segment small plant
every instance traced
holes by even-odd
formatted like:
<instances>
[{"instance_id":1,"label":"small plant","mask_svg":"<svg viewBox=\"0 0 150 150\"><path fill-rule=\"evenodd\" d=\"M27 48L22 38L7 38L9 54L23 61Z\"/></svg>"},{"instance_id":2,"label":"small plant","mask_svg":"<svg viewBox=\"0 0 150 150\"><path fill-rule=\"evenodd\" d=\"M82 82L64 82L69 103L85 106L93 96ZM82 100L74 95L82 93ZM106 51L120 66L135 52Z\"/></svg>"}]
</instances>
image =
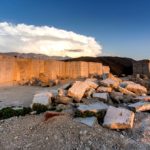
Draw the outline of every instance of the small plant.
<instances>
[{"instance_id":1,"label":"small plant","mask_svg":"<svg viewBox=\"0 0 150 150\"><path fill-rule=\"evenodd\" d=\"M32 107L32 110L37 112L37 114L39 114L48 110L49 110L47 106L41 104L35 103L34 103Z\"/></svg>"},{"instance_id":2,"label":"small plant","mask_svg":"<svg viewBox=\"0 0 150 150\"><path fill-rule=\"evenodd\" d=\"M19 109L15 109L12 107L7 107L0 110L0 119L5 119L15 116L25 116L25 115L30 113L31 112L31 108L26 108L24 107Z\"/></svg>"}]
</instances>

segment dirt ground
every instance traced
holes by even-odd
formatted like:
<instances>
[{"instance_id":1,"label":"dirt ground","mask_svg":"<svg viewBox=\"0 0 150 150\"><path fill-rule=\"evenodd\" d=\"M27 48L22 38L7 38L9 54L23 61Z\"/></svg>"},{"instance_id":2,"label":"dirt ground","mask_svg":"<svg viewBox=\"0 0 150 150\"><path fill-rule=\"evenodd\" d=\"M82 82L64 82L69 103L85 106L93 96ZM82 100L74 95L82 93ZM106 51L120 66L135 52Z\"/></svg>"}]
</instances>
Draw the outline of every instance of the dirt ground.
<instances>
[{"instance_id":1,"label":"dirt ground","mask_svg":"<svg viewBox=\"0 0 150 150\"><path fill-rule=\"evenodd\" d=\"M44 117L44 114L36 115L27 115L23 117L15 117L4 120L0 120L0 150L46 150L150 150L150 117L149 113L136 113L134 127L133 129L123 130L121 131L111 130L103 127L97 123L92 127L85 125L75 121L73 117L68 114L64 116L58 116L50 119L46 122L43 121ZM0 102L0 106L5 105L12 103L16 103L20 102L25 106L30 106L33 96L36 92L46 90L50 90L50 88L18 86L15 87L7 87L0 90L0 101L6 101L4 102Z\"/></svg>"},{"instance_id":2,"label":"dirt ground","mask_svg":"<svg viewBox=\"0 0 150 150\"><path fill-rule=\"evenodd\" d=\"M43 87L45 88L38 86L13 86L15 87L9 86L11 87L7 86L9 87L0 87L0 107L9 106L15 105L16 106L20 105L25 107L29 107L32 102L33 98L33 96L37 93L41 91L47 91L57 88L57 86L56 86L52 88L48 87Z\"/></svg>"}]
</instances>

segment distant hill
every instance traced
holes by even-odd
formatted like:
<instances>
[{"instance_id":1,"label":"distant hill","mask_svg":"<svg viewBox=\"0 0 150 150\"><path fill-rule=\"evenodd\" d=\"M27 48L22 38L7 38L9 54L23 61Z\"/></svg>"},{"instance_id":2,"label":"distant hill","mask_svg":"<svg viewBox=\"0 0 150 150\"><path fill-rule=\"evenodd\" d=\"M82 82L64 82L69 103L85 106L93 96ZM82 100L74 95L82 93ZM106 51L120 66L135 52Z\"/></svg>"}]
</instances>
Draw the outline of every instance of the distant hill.
<instances>
[{"instance_id":1,"label":"distant hill","mask_svg":"<svg viewBox=\"0 0 150 150\"><path fill-rule=\"evenodd\" d=\"M40 59L49 60L47 59L61 60L69 59L69 57L64 57L54 56L50 56L42 54L28 53L21 53L13 52L9 52L7 53L0 53L0 55L4 55L20 58L29 58Z\"/></svg>"},{"instance_id":2,"label":"distant hill","mask_svg":"<svg viewBox=\"0 0 150 150\"><path fill-rule=\"evenodd\" d=\"M133 68L132 63L136 61L130 58L114 57L107 57L103 56L101 57L95 57L97 58L91 57L84 57L69 59L65 61L80 61L95 62L100 62L104 64L105 65L106 65L110 66L111 72L116 75L120 75L119 76L122 74L131 75L133 72Z\"/></svg>"}]
</instances>

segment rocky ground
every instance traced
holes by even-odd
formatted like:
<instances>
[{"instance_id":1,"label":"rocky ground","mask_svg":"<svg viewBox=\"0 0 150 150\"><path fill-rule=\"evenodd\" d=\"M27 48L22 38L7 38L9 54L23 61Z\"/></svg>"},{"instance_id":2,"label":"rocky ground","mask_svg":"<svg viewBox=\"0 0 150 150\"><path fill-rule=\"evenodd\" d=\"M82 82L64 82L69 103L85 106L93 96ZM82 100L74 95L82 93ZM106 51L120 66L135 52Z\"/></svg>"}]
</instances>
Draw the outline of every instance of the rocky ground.
<instances>
[{"instance_id":1,"label":"rocky ground","mask_svg":"<svg viewBox=\"0 0 150 150\"><path fill-rule=\"evenodd\" d=\"M39 114L32 113L25 116L14 117L7 119L0 120L0 149L4 150L7 149L15 150L20 149L26 149L33 150L37 149L72 150L82 149L89 150L100 150L98 149L107 150L107 149L114 150L126 149L129 150L150 150L150 102L149 104L150 98L147 94L149 89L142 86L136 81L136 83L125 81L123 78L122 80L112 75L104 75L102 79L94 79L96 78L85 79L81 81L51 87L21 86L1 88L0 91L0 106L2 107L12 105L20 105L28 107L31 103L34 104L40 103L49 108L55 103L56 111L61 108L62 112L56 112L61 115L53 117L45 117L48 115L52 116L53 112L51 111ZM81 116L85 107L93 114L96 120L91 126L84 123L82 123L75 118L75 110L81 108ZM106 113L100 121L97 114L102 111L103 105L108 105L105 109ZM118 112L118 106L121 110L118 115L117 113L112 114L107 118L108 110L114 109ZM135 107L134 112L130 110L129 105L139 102L143 102L143 103ZM109 125L105 127L104 124L106 117L109 122L113 118L114 122L110 122L111 127ZM93 108L89 107L89 104L96 104L102 106L99 108ZM130 114L131 113L136 116L126 116L126 112ZM116 114L116 118L112 117ZM141 82L144 86L145 83ZM87 111L84 115L87 115Z\"/></svg>"},{"instance_id":2,"label":"rocky ground","mask_svg":"<svg viewBox=\"0 0 150 150\"><path fill-rule=\"evenodd\" d=\"M98 149L107 150L107 149L114 150L119 150L123 149L130 150L150 150L150 140L149 138L150 134L148 135L145 130L149 128L146 126L150 126L150 117L147 117L147 113L140 113L136 114L136 118L135 125L133 129L124 130L120 131L112 130L104 128L97 123L92 127L76 122L71 116L67 115L63 116L59 116L52 118L45 122L43 121L44 117L43 114L37 115L28 115L24 117L18 117L20 118L15 117L5 120L1 120L0 125L0 130L1 134L0 139L0 144L1 150L9 149L14 150L24 149L35 150L35 149L39 150L43 149L48 150L46 149L57 150L78 150L76 149L83 150L81 149L90 150L100 150Z\"/></svg>"}]
</instances>

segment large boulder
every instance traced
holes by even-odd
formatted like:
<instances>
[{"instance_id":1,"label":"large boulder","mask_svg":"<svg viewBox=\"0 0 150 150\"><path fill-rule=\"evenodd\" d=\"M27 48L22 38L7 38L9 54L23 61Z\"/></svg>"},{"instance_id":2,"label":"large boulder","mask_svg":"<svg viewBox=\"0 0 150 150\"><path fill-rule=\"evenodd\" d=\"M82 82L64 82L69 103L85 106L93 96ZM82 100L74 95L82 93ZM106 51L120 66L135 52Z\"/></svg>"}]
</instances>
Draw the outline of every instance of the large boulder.
<instances>
[{"instance_id":1,"label":"large boulder","mask_svg":"<svg viewBox=\"0 0 150 150\"><path fill-rule=\"evenodd\" d=\"M104 126L111 129L126 129L131 128L133 127L134 117L135 116L133 112L129 110L122 108L118 108L110 106L109 107L104 118L104 121L103 126Z\"/></svg>"},{"instance_id":2,"label":"large boulder","mask_svg":"<svg viewBox=\"0 0 150 150\"><path fill-rule=\"evenodd\" d=\"M68 91L68 96L72 97L76 102L80 102L86 91L87 90L91 87L88 86L90 85L86 83L88 82L76 81L73 85Z\"/></svg>"},{"instance_id":3,"label":"large boulder","mask_svg":"<svg viewBox=\"0 0 150 150\"><path fill-rule=\"evenodd\" d=\"M32 102L32 106L34 106L34 104L38 104L43 105L47 107L49 107L51 103L51 99L53 96L54 95L50 92L40 92L42 93L35 94Z\"/></svg>"}]
</instances>

